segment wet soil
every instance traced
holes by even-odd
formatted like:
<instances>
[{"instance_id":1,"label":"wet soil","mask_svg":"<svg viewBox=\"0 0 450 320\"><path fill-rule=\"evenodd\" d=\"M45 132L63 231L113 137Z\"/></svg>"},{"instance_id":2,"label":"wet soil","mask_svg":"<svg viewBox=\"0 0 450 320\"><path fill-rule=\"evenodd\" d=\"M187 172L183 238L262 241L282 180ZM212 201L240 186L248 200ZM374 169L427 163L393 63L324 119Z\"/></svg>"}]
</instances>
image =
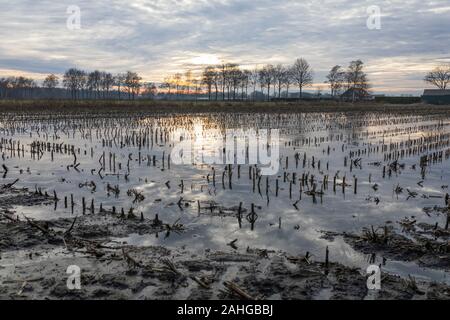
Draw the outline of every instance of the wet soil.
<instances>
[{"instance_id":1,"label":"wet soil","mask_svg":"<svg viewBox=\"0 0 450 320\"><path fill-rule=\"evenodd\" d=\"M163 237L172 232L185 232L185 227L177 222L161 221L156 215L154 219L144 219L134 212L119 212L104 210L71 218L57 219L49 221L36 221L14 214L14 205L36 205L55 201L50 196L11 187L0 192L0 299L450 299L450 287L444 284L417 281L383 273L383 285L380 291L367 290L367 279L364 271L329 261L316 261L309 254L292 256L284 252L252 248L238 249L228 248L223 251L204 250L201 254L189 248L141 247L132 246L114 239L131 234L152 234ZM433 239L448 240L449 233L444 229L414 223L408 232L412 232L413 240L396 233L390 228L388 241L372 243L360 235L326 233L327 237L341 236L358 250L367 251L379 250L390 257L398 259L409 258L430 265L448 268L448 250L446 260L441 258L443 248ZM70 290L67 284L69 276L66 269L74 264L81 269L81 290ZM428 240L434 251L421 249L413 241L424 241ZM395 246L405 246L407 253L400 253Z\"/></svg>"},{"instance_id":2,"label":"wet soil","mask_svg":"<svg viewBox=\"0 0 450 320\"><path fill-rule=\"evenodd\" d=\"M323 237L331 241L337 236L341 237L356 250L365 254L380 255L385 259L413 262L422 267L435 268L447 271L450 270L450 230L441 227L437 225L432 225L425 223L417 223L416 220L406 218L401 221L397 222L398 228L394 225L390 224L374 228L373 226L363 229L361 233L357 234L345 232L341 233L325 231Z\"/></svg>"}]
</instances>

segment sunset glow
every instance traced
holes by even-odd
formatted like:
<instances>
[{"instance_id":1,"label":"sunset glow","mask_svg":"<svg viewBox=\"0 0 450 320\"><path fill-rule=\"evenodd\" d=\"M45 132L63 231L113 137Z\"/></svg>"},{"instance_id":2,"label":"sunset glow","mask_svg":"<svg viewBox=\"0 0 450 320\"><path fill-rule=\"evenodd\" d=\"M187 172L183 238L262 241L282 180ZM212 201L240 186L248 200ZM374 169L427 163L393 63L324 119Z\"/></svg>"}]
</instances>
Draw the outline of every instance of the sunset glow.
<instances>
[{"instance_id":1,"label":"sunset glow","mask_svg":"<svg viewBox=\"0 0 450 320\"><path fill-rule=\"evenodd\" d=\"M145 81L161 82L167 76L190 69L198 73L206 65L214 65L224 61L238 63L248 70L264 64L292 64L297 57L305 57L315 71L315 82L322 83L331 67L337 64L345 66L350 60L361 59L365 64L376 93L419 94L426 86L422 80L425 72L437 64L450 62L447 30L450 26L448 1L369 1L362 3L347 0L319 1L270 1L258 2L229 0L205 1L155 1L139 0L126 2L120 1L77 1L76 5L80 12L80 28L68 28L66 23L75 21L68 10L73 1L36 1L21 0L2 4L0 36L0 77L22 74L42 81L48 73L62 74L67 68L74 67L89 71L97 69L116 73L131 70L139 73ZM380 6L380 28L371 30L367 26L368 17L367 8L372 5Z\"/></svg>"}]
</instances>

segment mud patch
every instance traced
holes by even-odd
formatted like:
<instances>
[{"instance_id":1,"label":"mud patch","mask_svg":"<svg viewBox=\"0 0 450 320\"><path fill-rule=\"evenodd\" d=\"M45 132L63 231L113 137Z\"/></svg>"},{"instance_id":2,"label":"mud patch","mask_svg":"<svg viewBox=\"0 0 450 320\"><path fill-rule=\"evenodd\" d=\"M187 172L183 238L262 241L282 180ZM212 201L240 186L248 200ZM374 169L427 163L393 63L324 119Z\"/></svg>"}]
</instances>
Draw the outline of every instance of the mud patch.
<instances>
[{"instance_id":1,"label":"mud patch","mask_svg":"<svg viewBox=\"0 0 450 320\"><path fill-rule=\"evenodd\" d=\"M19 189L12 186L11 184L0 186L0 210L9 209L17 205L27 206L31 206L43 204L48 204L52 202L52 198L48 194L44 194L38 191L31 192L26 188Z\"/></svg>"},{"instance_id":2,"label":"mud patch","mask_svg":"<svg viewBox=\"0 0 450 320\"><path fill-rule=\"evenodd\" d=\"M368 228L364 228L360 234L348 233L344 232L342 233L323 231L323 238L333 241L334 237L340 236L357 251L367 254L377 254L383 256L384 258L399 261L407 261L414 262L423 267L437 268L445 270L450 270L450 231L437 225L432 225L425 223L416 223L415 220L405 219L398 222L402 230L395 229L392 225L381 226L376 228L372 226Z\"/></svg>"},{"instance_id":3,"label":"mud patch","mask_svg":"<svg viewBox=\"0 0 450 320\"><path fill-rule=\"evenodd\" d=\"M19 217L9 208L14 204L24 205L20 200L27 199L34 204L50 202L52 197L26 191L12 190L6 204L0 211L0 299L229 299L388 299L450 299L450 287L440 284L404 279L384 272L382 291L368 292L366 275L360 270L329 261L314 261L310 255L300 256L290 256L284 252L254 248L199 252L184 248L138 247L115 242L115 238L124 237L132 233L143 234L160 234L167 236L174 232L186 232L185 227L177 222L161 221L156 214L153 220L130 213L102 210L98 213L45 221L35 221L25 216ZM407 245L413 259L425 259L427 251L420 250L409 237L398 234L389 229L387 242L380 231L375 231L376 241L370 241L369 233L362 235L341 234L357 248L375 249L370 244L394 254L396 245ZM446 230L419 225L410 227L415 237L432 241L437 235L439 239L449 239ZM67 270L69 266L78 266L81 271L81 290L70 290L67 283L69 277ZM432 250L440 250L436 243L431 242ZM439 264L449 265L439 259ZM339 235L328 233L329 237ZM436 259L433 265L439 265Z\"/></svg>"},{"instance_id":4,"label":"mud patch","mask_svg":"<svg viewBox=\"0 0 450 320\"><path fill-rule=\"evenodd\" d=\"M216 252L201 254L196 254L188 250L153 247L141 247L124 246L114 248L102 249L103 255L99 256L87 253L74 252L64 249L57 251L46 250L39 255L28 256L27 252L22 253L28 258L12 265L13 253L7 252L3 260L2 283L0 298L5 299L319 299L324 291L329 292L329 299L366 299L369 294L366 285L366 279L359 270L332 263L327 266L322 262L312 262L300 256L292 257L280 252L271 253L265 257L252 252L230 253L227 262L211 259L224 254ZM372 294L375 299L429 299L433 298L450 299L450 287L433 283L413 283L391 275L385 275L382 290ZM78 265L81 270L81 290L69 290L67 286L68 277L66 270L69 265ZM237 259L231 259L231 255L235 255Z\"/></svg>"}]
</instances>

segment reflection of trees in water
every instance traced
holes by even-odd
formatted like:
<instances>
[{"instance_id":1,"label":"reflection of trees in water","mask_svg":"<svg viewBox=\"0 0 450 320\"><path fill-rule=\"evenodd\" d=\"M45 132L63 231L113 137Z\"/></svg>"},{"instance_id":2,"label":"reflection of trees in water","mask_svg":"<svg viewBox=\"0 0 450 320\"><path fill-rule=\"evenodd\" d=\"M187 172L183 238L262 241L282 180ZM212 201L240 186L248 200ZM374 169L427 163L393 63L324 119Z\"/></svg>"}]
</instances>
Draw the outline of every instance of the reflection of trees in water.
<instances>
[{"instance_id":1,"label":"reflection of trees in water","mask_svg":"<svg viewBox=\"0 0 450 320\"><path fill-rule=\"evenodd\" d=\"M219 113L188 115L179 114L173 115L166 114L152 115L148 112L138 112L127 115L123 113L113 114L94 114L87 116L83 113L75 114L20 115L8 113L0 114L1 132L12 132L25 128L57 135L72 135L80 133L82 138L93 137L101 137L106 140L115 140L126 139L126 143L144 143L150 140L154 142L170 141L170 134L180 129L195 134L196 130L207 137L211 132L224 134L227 129L253 130L264 129L279 129L281 141L288 141L296 145L307 139L309 143L317 143L334 140L345 141L350 144L363 138L386 137L390 135L419 133L428 130L439 130L436 126L437 120L443 131L450 123L450 119L445 116L436 114L426 115L414 115L387 113L364 113L360 112L342 113Z\"/></svg>"}]
</instances>

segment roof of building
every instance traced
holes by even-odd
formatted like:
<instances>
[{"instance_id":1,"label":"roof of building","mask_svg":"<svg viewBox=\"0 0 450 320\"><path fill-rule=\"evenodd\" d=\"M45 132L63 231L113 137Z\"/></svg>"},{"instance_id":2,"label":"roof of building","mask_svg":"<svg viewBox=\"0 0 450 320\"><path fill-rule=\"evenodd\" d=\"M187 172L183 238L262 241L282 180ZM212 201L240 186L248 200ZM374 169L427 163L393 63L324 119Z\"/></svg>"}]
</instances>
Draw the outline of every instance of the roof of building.
<instances>
[{"instance_id":1,"label":"roof of building","mask_svg":"<svg viewBox=\"0 0 450 320\"><path fill-rule=\"evenodd\" d=\"M448 89L444 90L440 89L428 89L424 90L423 96L450 96L450 90Z\"/></svg>"},{"instance_id":2,"label":"roof of building","mask_svg":"<svg viewBox=\"0 0 450 320\"><path fill-rule=\"evenodd\" d=\"M343 94L342 92L342 96L350 95L348 96L351 96L355 91L358 94L360 94L368 96L372 96L366 89L360 88L348 88Z\"/></svg>"}]
</instances>

